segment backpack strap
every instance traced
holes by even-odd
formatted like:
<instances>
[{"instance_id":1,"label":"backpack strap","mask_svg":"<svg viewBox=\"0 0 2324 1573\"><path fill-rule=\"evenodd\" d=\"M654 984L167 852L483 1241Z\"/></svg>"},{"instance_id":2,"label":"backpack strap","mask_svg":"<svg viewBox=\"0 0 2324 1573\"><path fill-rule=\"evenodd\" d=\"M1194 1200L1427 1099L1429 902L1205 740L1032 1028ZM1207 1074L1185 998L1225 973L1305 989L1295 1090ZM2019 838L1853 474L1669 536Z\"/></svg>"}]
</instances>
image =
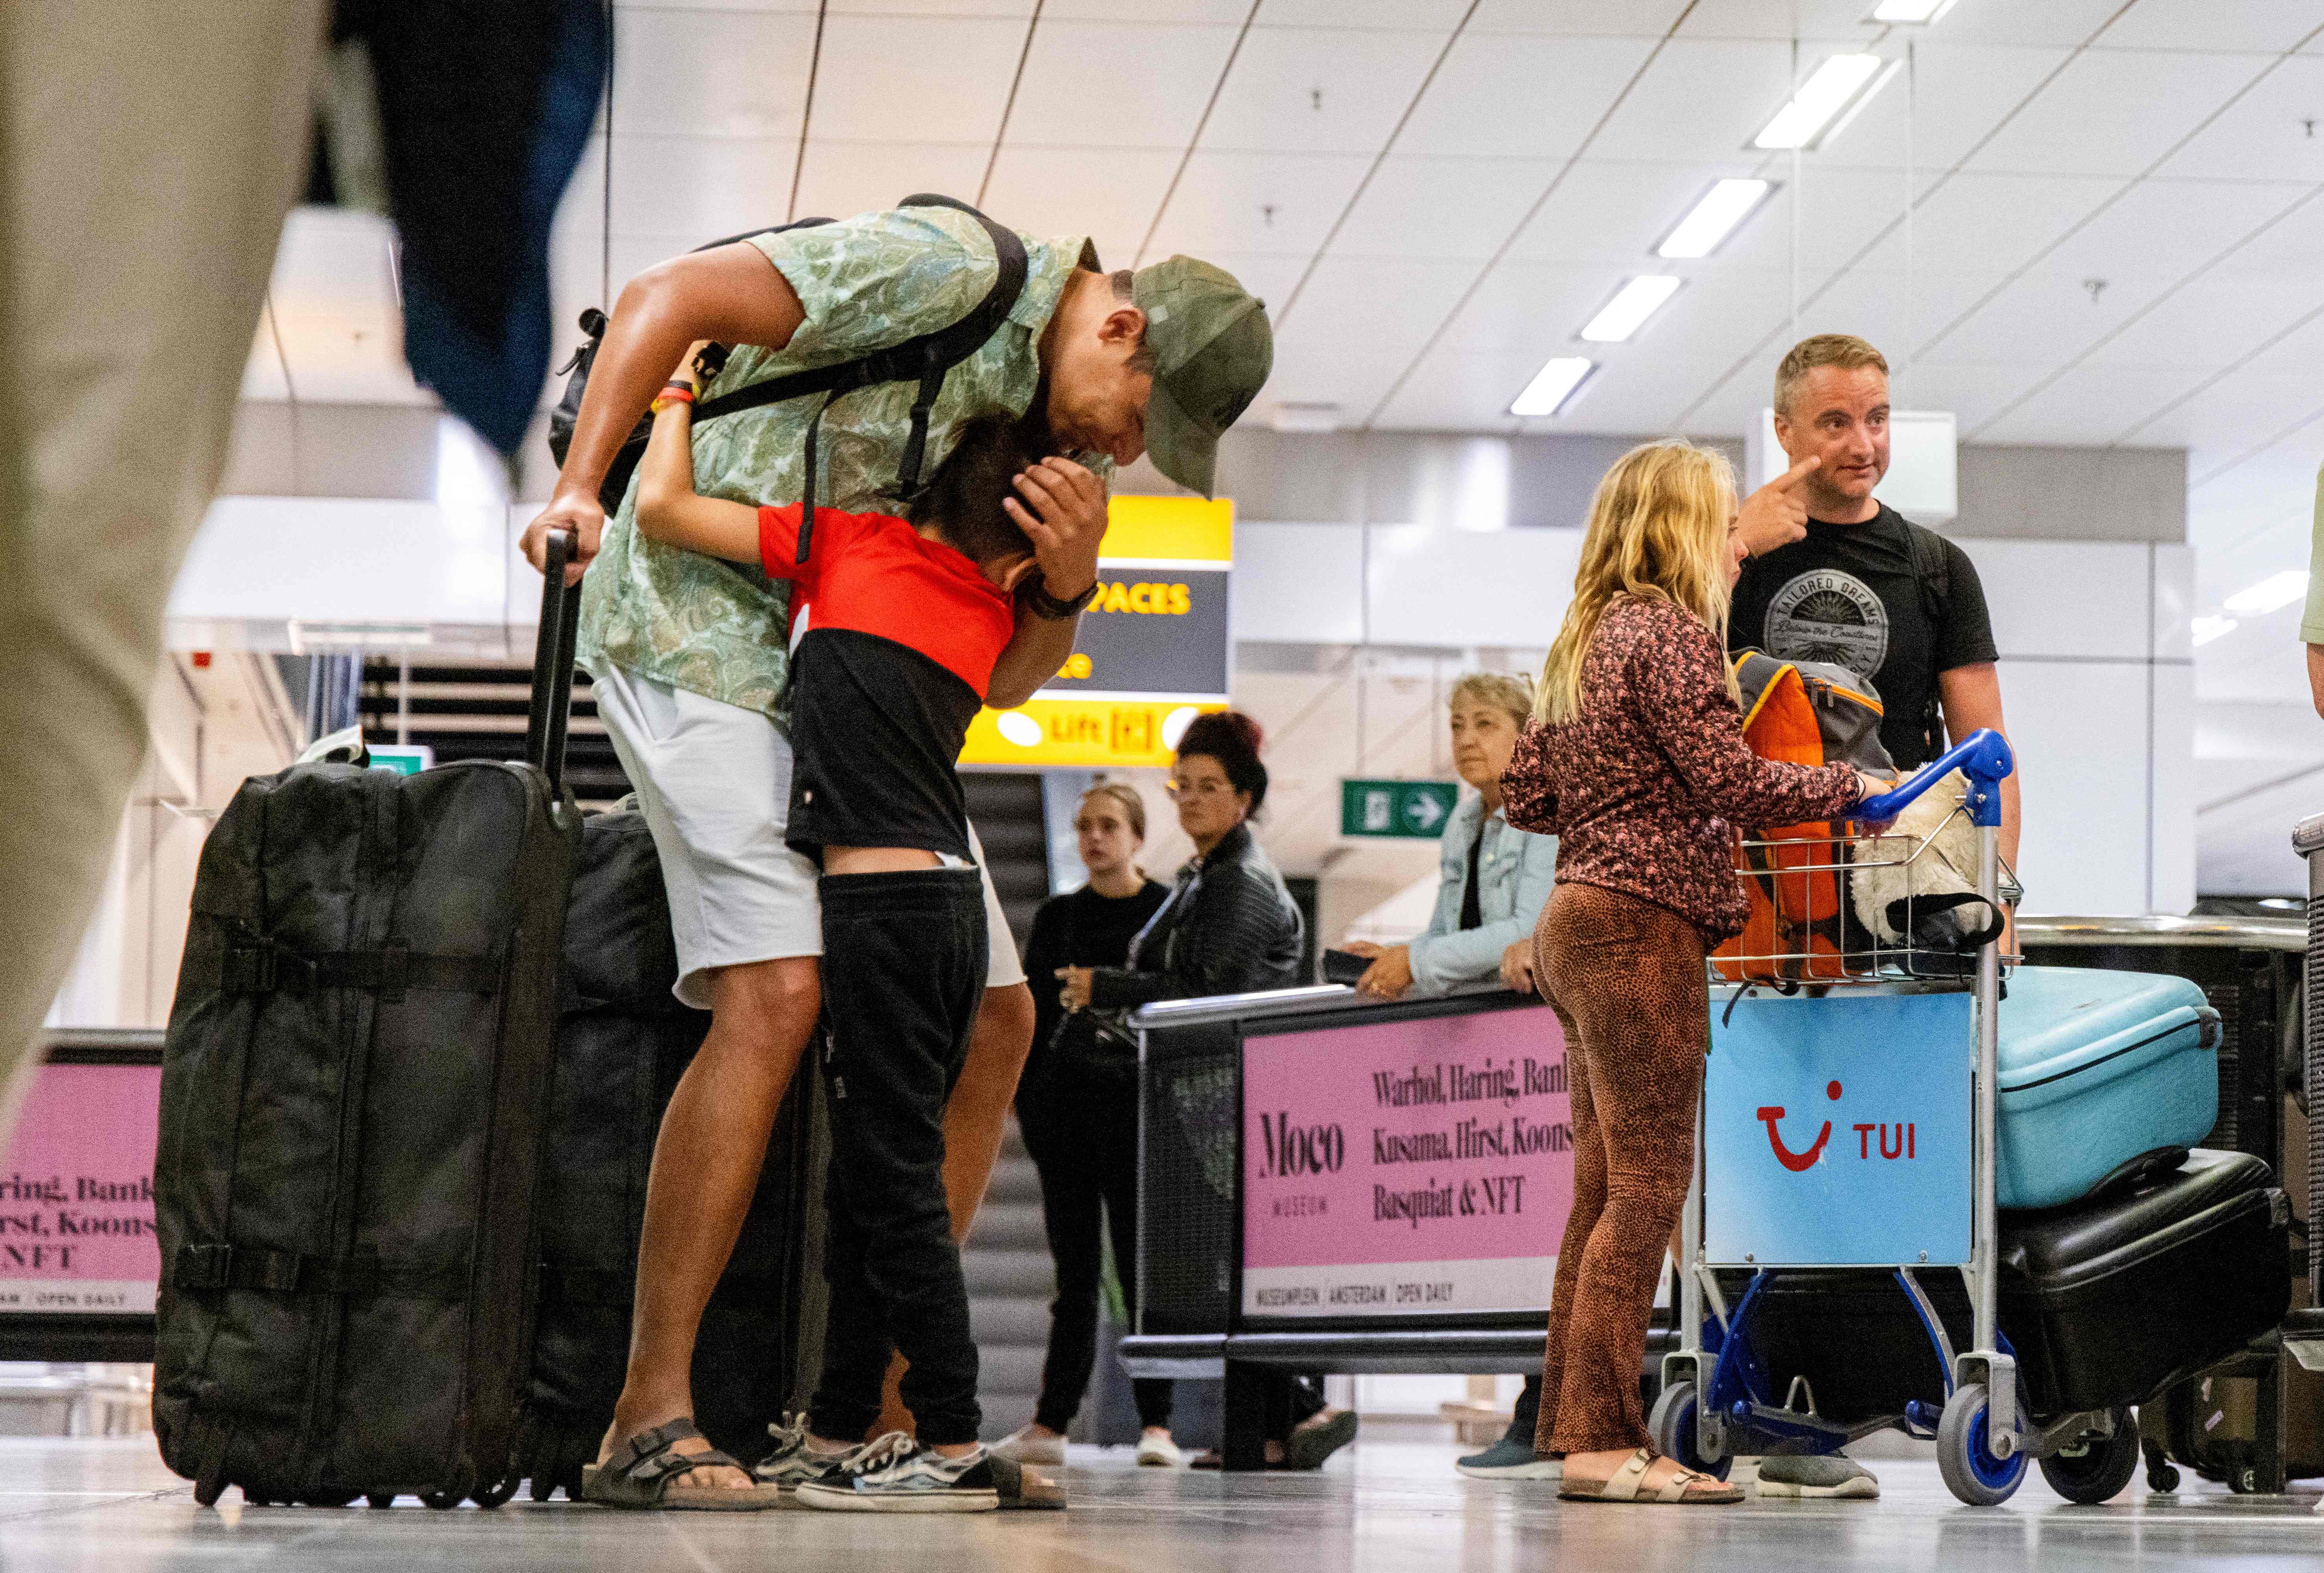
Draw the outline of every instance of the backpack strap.
<instances>
[{"instance_id":1,"label":"backpack strap","mask_svg":"<svg viewBox=\"0 0 2324 1573\"><path fill-rule=\"evenodd\" d=\"M1934 532L1910 521L1905 522L1915 583L1924 620L1933 642L1950 601L1950 560L1944 539ZM1944 751L1940 689L1933 673L1921 719L1924 756L1923 763L1938 758Z\"/></svg>"}]
</instances>

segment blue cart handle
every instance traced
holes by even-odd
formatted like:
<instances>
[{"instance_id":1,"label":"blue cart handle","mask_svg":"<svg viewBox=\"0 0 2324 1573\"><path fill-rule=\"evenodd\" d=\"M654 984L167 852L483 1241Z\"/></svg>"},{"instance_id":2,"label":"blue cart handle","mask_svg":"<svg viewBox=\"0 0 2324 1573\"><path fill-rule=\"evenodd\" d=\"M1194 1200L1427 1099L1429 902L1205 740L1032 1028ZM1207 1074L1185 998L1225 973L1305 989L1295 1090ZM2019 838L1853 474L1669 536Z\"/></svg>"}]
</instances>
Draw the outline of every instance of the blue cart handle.
<instances>
[{"instance_id":1,"label":"blue cart handle","mask_svg":"<svg viewBox=\"0 0 2324 1573\"><path fill-rule=\"evenodd\" d=\"M1965 804L1972 823L1985 828L2000 824L1999 782L2014 772L2014 757L2007 741L1993 728L1979 728L1902 784L1889 791L1863 800L1844 816L1850 820L1876 822L1890 821L1943 776L1957 769L1966 775L1969 786Z\"/></svg>"}]
</instances>

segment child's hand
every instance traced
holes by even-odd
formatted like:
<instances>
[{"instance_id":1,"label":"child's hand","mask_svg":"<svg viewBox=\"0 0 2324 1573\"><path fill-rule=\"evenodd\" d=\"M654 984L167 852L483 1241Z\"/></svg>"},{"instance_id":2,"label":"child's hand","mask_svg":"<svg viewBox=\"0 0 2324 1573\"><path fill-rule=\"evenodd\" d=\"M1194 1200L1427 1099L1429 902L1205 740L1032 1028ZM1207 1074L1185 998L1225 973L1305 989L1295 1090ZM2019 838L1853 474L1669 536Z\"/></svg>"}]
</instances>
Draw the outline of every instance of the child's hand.
<instances>
[{"instance_id":1,"label":"child's hand","mask_svg":"<svg viewBox=\"0 0 2324 1573\"><path fill-rule=\"evenodd\" d=\"M1004 498L1004 508L1032 541L1048 595L1069 601L1084 593L1095 579L1098 550L1107 525L1107 491L1104 482L1084 466L1064 458L1048 457L1014 477L1020 497Z\"/></svg>"}]
</instances>

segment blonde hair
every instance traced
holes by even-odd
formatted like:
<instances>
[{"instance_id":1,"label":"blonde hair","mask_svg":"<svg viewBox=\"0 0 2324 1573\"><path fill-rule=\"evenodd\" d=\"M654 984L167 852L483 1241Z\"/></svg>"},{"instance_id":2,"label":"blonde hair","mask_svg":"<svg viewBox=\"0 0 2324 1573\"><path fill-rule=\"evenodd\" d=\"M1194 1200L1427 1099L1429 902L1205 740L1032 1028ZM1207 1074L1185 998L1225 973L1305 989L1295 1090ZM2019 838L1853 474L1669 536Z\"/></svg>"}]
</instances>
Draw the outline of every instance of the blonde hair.
<instances>
[{"instance_id":1,"label":"blonde hair","mask_svg":"<svg viewBox=\"0 0 2324 1573\"><path fill-rule=\"evenodd\" d=\"M1120 809L1134 836L1142 843L1147 836L1147 816L1142 796L1135 787L1126 782L1107 782L1092 785L1083 793L1078 806L1086 806L1092 799L1103 798Z\"/></svg>"},{"instance_id":2,"label":"blonde hair","mask_svg":"<svg viewBox=\"0 0 2324 1573\"><path fill-rule=\"evenodd\" d=\"M1506 709L1520 726L1532 715L1535 704L1534 686L1526 679L1514 675L1489 672L1472 672L1462 675L1454 682L1447 700L1449 708L1457 708L1465 699Z\"/></svg>"},{"instance_id":3,"label":"blonde hair","mask_svg":"<svg viewBox=\"0 0 2324 1573\"><path fill-rule=\"evenodd\" d=\"M1729 518L1735 504L1733 469L1723 455L1678 439L1641 444L1617 460L1600 482L1591 504L1572 599L1545 661L1533 712L1535 718L1553 726L1572 720L1582 706L1582 668L1604 613L1618 594L1666 602L1694 615L1724 645L1729 595L1725 569Z\"/></svg>"},{"instance_id":4,"label":"blonde hair","mask_svg":"<svg viewBox=\"0 0 2324 1573\"><path fill-rule=\"evenodd\" d=\"M1789 418L1789 399L1797 383L1812 370L1829 366L1847 370L1876 368L1886 376L1890 366L1879 350L1862 338L1842 334L1826 334L1810 337L1793 346L1778 365L1774 386L1774 407L1777 413Z\"/></svg>"}]
</instances>

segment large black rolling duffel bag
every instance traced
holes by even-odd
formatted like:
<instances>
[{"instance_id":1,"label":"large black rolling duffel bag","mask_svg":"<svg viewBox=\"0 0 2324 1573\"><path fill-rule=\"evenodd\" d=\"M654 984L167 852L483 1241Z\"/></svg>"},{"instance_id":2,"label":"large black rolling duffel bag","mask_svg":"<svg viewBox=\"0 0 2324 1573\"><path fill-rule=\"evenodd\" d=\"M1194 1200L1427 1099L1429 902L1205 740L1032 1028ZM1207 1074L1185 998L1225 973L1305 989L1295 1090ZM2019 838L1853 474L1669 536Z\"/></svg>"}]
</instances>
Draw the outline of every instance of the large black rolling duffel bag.
<instances>
[{"instance_id":1,"label":"large black rolling duffel bag","mask_svg":"<svg viewBox=\"0 0 2324 1573\"><path fill-rule=\"evenodd\" d=\"M248 1500L328 1504L413 1493L433 1506L504 1502L528 1355L538 1255L534 1204L549 1096L558 960L580 823L559 783L576 606L553 561L545 596L527 763L463 762L407 777L342 764L305 764L244 783L207 841L198 867L184 959L166 1041L154 1194L161 1254L154 1422L164 1459L210 1504L231 1484Z\"/></svg>"},{"instance_id":2,"label":"large black rolling duffel bag","mask_svg":"<svg viewBox=\"0 0 2324 1573\"><path fill-rule=\"evenodd\" d=\"M541 1502L560 1486L577 1498L581 1467L595 1457L622 1384L647 1180L660 1120L677 1084L705 1038L710 1018L674 998L678 965L659 861L643 815L620 810L586 818L566 930L549 1145L540 1201L541 1293L516 1467ZM775 1124L751 1213L697 1332L694 1365L695 1420L714 1445L748 1464L769 1450L768 1426L780 1418L797 1368L810 1121L817 1078L801 1075Z\"/></svg>"}]
</instances>

